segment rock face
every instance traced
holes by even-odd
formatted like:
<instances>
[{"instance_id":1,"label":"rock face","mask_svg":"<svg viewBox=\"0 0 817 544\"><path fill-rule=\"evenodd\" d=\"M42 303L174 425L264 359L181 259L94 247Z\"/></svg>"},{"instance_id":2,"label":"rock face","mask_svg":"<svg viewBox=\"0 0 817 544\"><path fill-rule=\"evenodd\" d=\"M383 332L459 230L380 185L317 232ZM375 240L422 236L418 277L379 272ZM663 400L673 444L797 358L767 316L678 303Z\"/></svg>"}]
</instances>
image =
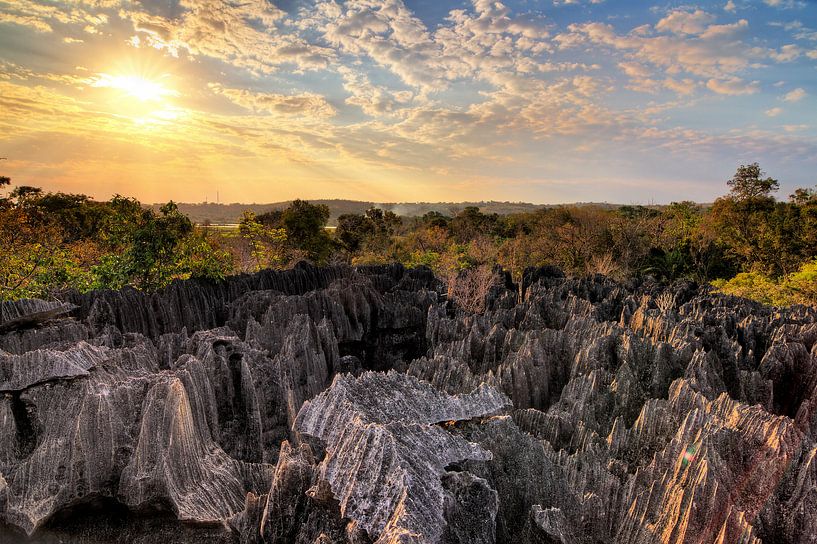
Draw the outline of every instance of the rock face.
<instances>
[{"instance_id":1,"label":"rock face","mask_svg":"<svg viewBox=\"0 0 817 544\"><path fill-rule=\"evenodd\" d=\"M487 461L492 457L487 451L442 428L440 424L474 419L498 413L510 407L508 399L489 386L481 387L471 393L453 397L434 389L431 385L408 376L391 372L385 375L368 372L359 377L337 376L329 390L301 407L294 428L305 436L320 439L327 452L318 468L319 476L327 482L331 492L339 502L341 515L355 520L376 543L427 541L438 542L446 527L443 508L445 496L441 477L450 463L472 460ZM463 481L461 475L455 475L448 483L453 486L481 485L474 479ZM491 505L495 516L495 497Z\"/></svg>"},{"instance_id":2,"label":"rock face","mask_svg":"<svg viewBox=\"0 0 817 544\"><path fill-rule=\"evenodd\" d=\"M526 271L520 290L505 279L490 291L484 314L468 314L445 299L443 286L427 269L406 270L399 266L319 269L304 265L289 271L235 277L220 283L179 282L153 295L131 290L67 295L62 302L24 301L0 304L0 542L190 542L394 544L401 543L817 543L817 310L803 307L780 310L710 293L691 284L664 286L644 281L619 284L602 277L571 279L552 268Z\"/></svg>"}]
</instances>

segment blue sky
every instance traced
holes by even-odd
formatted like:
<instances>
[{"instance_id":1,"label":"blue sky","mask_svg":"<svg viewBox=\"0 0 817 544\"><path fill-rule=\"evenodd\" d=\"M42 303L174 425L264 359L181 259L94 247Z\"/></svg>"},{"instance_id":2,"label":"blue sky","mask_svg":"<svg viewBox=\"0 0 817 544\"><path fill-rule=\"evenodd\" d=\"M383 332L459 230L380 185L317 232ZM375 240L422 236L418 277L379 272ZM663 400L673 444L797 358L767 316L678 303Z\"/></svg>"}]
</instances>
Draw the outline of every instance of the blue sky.
<instances>
[{"instance_id":1,"label":"blue sky","mask_svg":"<svg viewBox=\"0 0 817 544\"><path fill-rule=\"evenodd\" d=\"M217 191L223 201L262 202L294 198L350 198L380 201L502 200L544 202L594 201L656 203L686 199L708 201L725 192L725 182L739 165L756 161L782 184L782 199L796 187L817 184L817 1L784 0L666 3L573 0L504 2L408 0L160 1L101 0L61 1L0 0L0 156L8 157L2 168L16 183L107 197L118 192L149 201L213 199Z\"/></svg>"}]
</instances>

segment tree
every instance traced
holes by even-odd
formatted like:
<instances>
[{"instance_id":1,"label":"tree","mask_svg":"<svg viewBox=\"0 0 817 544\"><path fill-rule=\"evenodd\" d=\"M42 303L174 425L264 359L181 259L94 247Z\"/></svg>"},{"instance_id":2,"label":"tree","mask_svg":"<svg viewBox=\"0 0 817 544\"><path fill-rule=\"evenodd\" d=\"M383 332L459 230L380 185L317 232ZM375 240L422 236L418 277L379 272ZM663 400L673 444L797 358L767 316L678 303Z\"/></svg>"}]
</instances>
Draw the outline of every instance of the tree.
<instances>
[{"instance_id":1,"label":"tree","mask_svg":"<svg viewBox=\"0 0 817 544\"><path fill-rule=\"evenodd\" d=\"M397 229L402 223L401 218L391 211L378 208L370 208L365 212L365 216L371 225L376 236L381 236L390 237L394 235Z\"/></svg>"},{"instance_id":2,"label":"tree","mask_svg":"<svg viewBox=\"0 0 817 544\"><path fill-rule=\"evenodd\" d=\"M101 227L111 212L105 203L95 202L85 195L81 194L70 194L60 192L56 193L34 193L27 197L27 201L33 216L41 222L53 222L62 228L67 242L73 242L86 239L95 239L103 231Z\"/></svg>"},{"instance_id":3,"label":"tree","mask_svg":"<svg viewBox=\"0 0 817 544\"><path fill-rule=\"evenodd\" d=\"M332 250L333 244L325 229L330 213L327 205L314 205L304 200L296 200L283 211L281 217L281 222L286 232L288 242L293 248L305 251L308 258L318 264L326 263Z\"/></svg>"},{"instance_id":4,"label":"tree","mask_svg":"<svg viewBox=\"0 0 817 544\"><path fill-rule=\"evenodd\" d=\"M464 243L480 235L491 235L495 234L498 222L498 218L497 214L483 214L477 206L467 206L453 218L450 224L451 231L458 242Z\"/></svg>"},{"instance_id":5,"label":"tree","mask_svg":"<svg viewBox=\"0 0 817 544\"><path fill-rule=\"evenodd\" d=\"M501 278L491 266L486 263L475 268L466 269L450 276L447 282L447 293L449 298L456 303L457 307L471 313L481 313L485 311L488 297L493 286L501 283Z\"/></svg>"},{"instance_id":6,"label":"tree","mask_svg":"<svg viewBox=\"0 0 817 544\"><path fill-rule=\"evenodd\" d=\"M4 176L0 176L0 189L1 189L5 186L6 186L10 185L11 181L12 180L8 177ZM2 207L8 204L8 198L0 196L0 207Z\"/></svg>"},{"instance_id":7,"label":"tree","mask_svg":"<svg viewBox=\"0 0 817 544\"><path fill-rule=\"evenodd\" d=\"M450 218L439 212L435 211L429 211L423 215L420 219L422 223L430 227L435 227L444 229L448 228L450 222Z\"/></svg>"},{"instance_id":8,"label":"tree","mask_svg":"<svg viewBox=\"0 0 817 544\"><path fill-rule=\"evenodd\" d=\"M193 231L193 226L189 218L181 213L175 203L171 201L160 208L160 215L157 216L147 209L143 214L143 222L134 234L133 245L131 252L134 266L134 275L142 288L149 289L160 288L170 282L174 273L173 269L170 265L174 262L173 253L180 241Z\"/></svg>"},{"instance_id":9,"label":"tree","mask_svg":"<svg viewBox=\"0 0 817 544\"><path fill-rule=\"evenodd\" d=\"M31 221L25 209L17 203L10 201L7 205L0 206L0 260L0 300L44 296L49 288L47 272L52 262L58 255L60 233L50 228L43 228Z\"/></svg>"},{"instance_id":10,"label":"tree","mask_svg":"<svg viewBox=\"0 0 817 544\"><path fill-rule=\"evenodd\" d=\"M338 225L336 231L336 237L346 250L352 253L361 250L366 240L371 234L371 225L364 215L357 214L344 214L338 217Z\"/></svg>"},{"instance_id":11,"label":"tree","mask_svg":"<svg viewBox=\"0 0 817 544\"><path fill-rule=\"evenodd\" d=\"M234 270L232 255L219 244L216 238L206 229L195 229L192 233L184 238L177 247L176 258L178 268L177 273L180 278L195 278L211 280L222 280Z\"/></svg>"},{"instance_id":12,"label":"tree","mask_svg":"<svg viewBox=\"0 0 817 544\"><path fill-rule=\"evenodd\" d=\"M530 238L530 252L536 255L536 265L555 264L571 273L584 275L593 257L602 255L611 249L613 242L610 230L610 213L600 208L592 206L573 207L561 206L557 208L539 210L536 215L536 226Z\"/></svg>"},{"instance_id":13,"label":"tree","mask_svg":"<svg viewBox=\"0 0 817 544\"><path fill-rule=\"evenodd\" d=\"M791 203L799 205L804 205L817 198L817 193L814 189L808 188L797 188L794 193L789 196L789 199Z\"/></svg>"},{"instance_id":14,"label":"tree","mask_svg":"<svg viewBox=\"0 0 817 544\"><path fill-rule=\"evenodd\" d=\"M759 198L769 198L771 193L779 189L779 182L771 177L763 178L766 174L762 171L757 162L751 164L739 166L735 174L727 183L730 188L730 195L737 200L743 200Z\"/></svg>"},{"instance_id":15,"label":"tree","mask_svg":"<svg viewBox=\"0 0 817 544\"><path fill-rule=\"evenodd\" d=\"M275 268L283 266L287 260L285 245L287 240L285 229L267 226L259 221L260 216L256 216L252 211L247 210L243 214L239 226L239 232L242 238L249 243L251 263L249 267L243 267L255 271L271 267Z\"/></svg>"},{"instance_id":16,"label":"tree","mask_svg":"<svg viewBox=\"0 0 817 544\"><path fill-rule=\"evenodd\" d=\"M0 199L0 267L0 300L34 297L47 297L51 292L70 287L80 287L88 283L88 273L80 266L85 249L64 245L64 227L57 222L43 217L37 207L37 202L42 190L31 187L22 187L12 192L9 198ZM8 185L11 181L4 177L0 179L0 186Z\"/></svg>"},{"instance_id":17,"label":"tree","mask_svg":"<svg viewBox=\"0 0 817 544\"><path fill-rule=\"evenodd\" d=\"M21 202L27 199L35 198L43 193L42 189L37 187L27 186L19 186L15 189L14 189L9 197L17 200Z\"/></svg>"},{"instance_id":18,"label":"tree","mask_svg":"<svg viewBox=\"0 0 817 544\"><path fill-rule=\"evenodd\" d=\"M271 210L260 214L256 216L256 221L262 225L273 228L282 228L282 222L283 210Z\"/></svg>"},{"instance_id":19,"label":"tree","mask_svg":"<svg viewBox=\"0 0 817 544\"><path fill-rule=\"evenodd\" d=\"M96 287L117 288L130 284L146 290L153 290L166 286L175 278L184 276L185 269L178 250L183 241L193 233L193 225L189 218L180 212L177 205L171 201L161 207L158 215L150 209L142 209L135 200L116 197L111 203L122 215L115 214L112 218L110 243L121 248L101 258L100 264L94 268L96 279ZM138 212L133 206L138 206Z\"/></svg>"}]
</instances>

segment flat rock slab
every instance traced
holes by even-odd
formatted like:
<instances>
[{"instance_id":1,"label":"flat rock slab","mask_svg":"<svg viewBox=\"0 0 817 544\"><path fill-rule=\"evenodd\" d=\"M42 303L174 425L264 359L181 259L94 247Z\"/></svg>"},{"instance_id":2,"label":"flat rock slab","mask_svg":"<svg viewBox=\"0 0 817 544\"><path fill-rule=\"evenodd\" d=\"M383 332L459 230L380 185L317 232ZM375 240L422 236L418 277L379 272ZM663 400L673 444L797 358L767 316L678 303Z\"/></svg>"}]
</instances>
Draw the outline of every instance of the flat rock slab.
<instances>
[{"instance_id":1,"label":"flat rock slab","mask_svg":"<svg viewBox=\"0 0 817 544\"><path fill-rule=\"evenodd\" d=\"M449 464L465 460L490 460L491 454L479 446L446 431L441 424L490 416L510 408L510 400L491 386L483 386L466 395L448 395L413 377L393 372L385 374L366 372L358 378L346 375L338 376L330 388L302 407L294 424L299 433L319 439L326 447L326 455L320 465L320 474L327 480L344 516L355 520L377 543L418 542L437 542L446 528L443 510L445 494L441 480Z\"/></svg>"}]
</instances>

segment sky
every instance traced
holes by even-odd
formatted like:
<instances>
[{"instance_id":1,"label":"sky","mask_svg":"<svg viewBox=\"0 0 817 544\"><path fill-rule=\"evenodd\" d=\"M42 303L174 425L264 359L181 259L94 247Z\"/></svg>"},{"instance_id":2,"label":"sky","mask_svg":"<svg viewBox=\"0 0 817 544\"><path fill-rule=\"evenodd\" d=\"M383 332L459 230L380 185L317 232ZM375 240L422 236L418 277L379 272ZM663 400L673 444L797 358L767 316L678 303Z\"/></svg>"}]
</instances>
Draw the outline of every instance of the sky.
<instances>
[{"instance_id":1,"label":"sky","mask_svg":"<svg viewBox=\"0 0 817 544\"><path fill-rule=\"evenodd\" d=\"M296 198L345 198L379 202L480 201L660 203L683 200L710 201L727 191L725 183L740 165L755 162L781 183L780 199L795 189L817 185L817 0L735 0L699 3L574 0L445 1L441 0L84 0L66 1L0 0L0 158L0 172L17 184L107 198L117 193L146 201L271 202Z\"/></svg>"}]
</instances>

